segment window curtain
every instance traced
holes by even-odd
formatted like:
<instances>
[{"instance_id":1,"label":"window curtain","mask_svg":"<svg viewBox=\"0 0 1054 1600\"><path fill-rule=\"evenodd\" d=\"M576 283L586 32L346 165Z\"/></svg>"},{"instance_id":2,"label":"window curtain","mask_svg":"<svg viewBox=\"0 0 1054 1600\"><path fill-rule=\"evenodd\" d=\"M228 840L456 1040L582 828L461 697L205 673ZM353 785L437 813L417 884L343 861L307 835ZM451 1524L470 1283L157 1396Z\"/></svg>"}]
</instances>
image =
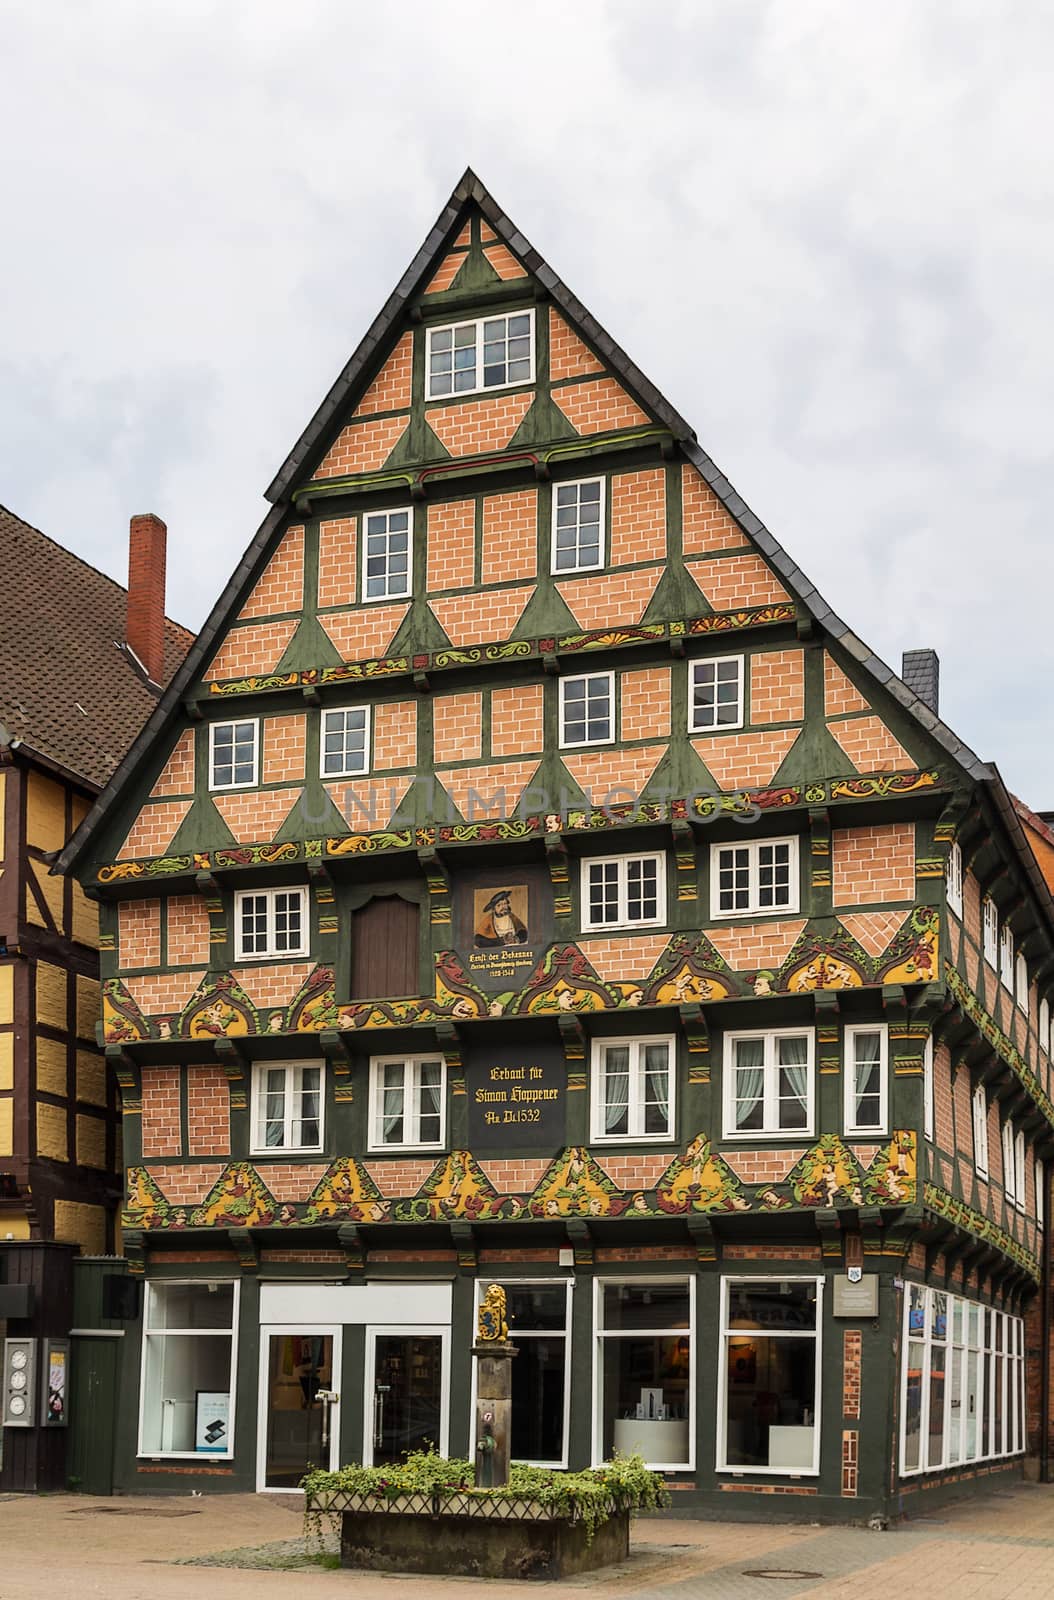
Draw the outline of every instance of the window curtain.
<instances>
[{"instance_id":1,"label":"window curtain","mask_svg":"<svg viewBox=\"0 0 1054 1600\"><path fill-rule=\"evenodd\" d=\"M855 1086L857 1106L858 1111L863 1096L877 1096L880 1091L880 1068L881 1042L878 1033L865 1033L855 1035L854 1048L856 1079Z\"/></svg>"},{"instance_id":2,"label":"window curtain","mask_svg":"<svg viewBox=\"0 0 1054 1600\"><path fill-rule=\"evenodd\" d=\"M389 1140L402 1120L404 1099L403 1076L405 1068L399 1067L399 1078L393 1082L388 1075L392 1069L385 1069L382 1112L383 1136L385 1143Z\"/></svg>"},{"instance_id":3,"label":"window curtain","mask_svg":"<svg viewBox=\"0 0 1054 1600\"><path fill-rule=\"evenodd\" d=\"M604 1060L605 1077L604 1112L604 1128L607 1133L624 1131L628 1116L629 1092L629 1051L620 1047L607 1050Z\"/></svg>"},{"instance_id":4,"label":"window curtain","mask_svg":"<svg viewBox=\"0 0 1054 1600\"><path fill-rule=\"evenodd\" d=\"M438 1073L434 1067L424 1066L419 1069L419 1097L420 1115L422 1122L428 1117L438 1116L440 1109L440 1091L438 1079Z\"/></svg>"},{"instance_id":5,"label":"window curtain","mask_svg":"<svg viewBox=\"0 0 1054 1600\"><path fill-rule=\"evenodd\" d=\"M764 1058L765 1042L761 1039L740 1040L736 1043L735 1080L735 1118L737 1127L745 1126L748 1120L761 1102L764 1091Z\"/></svg>"},{"instance_id":6,"label":"window curtain","mask_svg":"<svg viewBox=\"0 0 1054 1600\"><path fill-rule=\"evenodd\" d=\"M804 1037L783 1038L779 1042L780 1064L791 1092L803 1109L807 1111L808 1097L808 1040Z\"/></svg>"},{"instance_id":7,"label":"window curtain","mask_svg":"<svg viewBox=\"0 0 1054 1600\"><path fill-rule=\"evenodd\" d=\"M647 1046L645 1050L645 1102L655 1106L666 1128L669 1126L669 1088L670 1064L668 1048L664 1046Z\"/></svg>"}]
</instances>

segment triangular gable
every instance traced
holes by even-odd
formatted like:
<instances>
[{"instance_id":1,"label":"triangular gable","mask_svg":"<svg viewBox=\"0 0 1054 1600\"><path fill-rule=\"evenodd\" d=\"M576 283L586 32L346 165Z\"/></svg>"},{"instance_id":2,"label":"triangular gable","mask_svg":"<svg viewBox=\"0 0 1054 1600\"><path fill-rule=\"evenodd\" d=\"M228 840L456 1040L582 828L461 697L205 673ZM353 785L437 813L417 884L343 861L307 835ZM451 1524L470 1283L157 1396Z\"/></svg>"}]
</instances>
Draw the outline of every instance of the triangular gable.
<instances>
[{"instance_id":1,"label":"triangular gable","mask_svg":"<svg viewBox=\"0 0 1054 1600\"><path fill-rule=\"evenodd\" d=\"M843 624L694 439L693 430L566 287L504 213L474 173L466 172L410 265L266 492L274 505L155 712L58 861L67 871L82 857L130 784L153 765L154 742L169 725L189 687L206 678L205 665L218 656L232 678L274 673L288 647L296 623L237 621L263 582L286 525L301 524L290 503L294 492L349 427L372 430L378 468L393 460L411 434L406 410L406 318L451 253L463 257L446 290L432 292L436 304L445 295L457 306L456 280L475 256L514 297L517 285L535 286L550 298L545 312L559 373L549 401L579 433L592 438L601 426L628 429L656 426L673 436L692 472L685 555L701 616L717 595L739 605L739 590L763 583L768 594L782 593L835 639L856 675L883 688L953 760L968 780L994 785L1001 812L1009 817L1012 807L995 770L985 765ZM526 408L506 407L492 433L512 442L531 412L530 398ZM837 743L868 752L870 730L843 729ZM879 753L877 768L857 770L889 770L890 747ZM222 654L234 634L242 660Z\"/></svg>"}]
</instances>

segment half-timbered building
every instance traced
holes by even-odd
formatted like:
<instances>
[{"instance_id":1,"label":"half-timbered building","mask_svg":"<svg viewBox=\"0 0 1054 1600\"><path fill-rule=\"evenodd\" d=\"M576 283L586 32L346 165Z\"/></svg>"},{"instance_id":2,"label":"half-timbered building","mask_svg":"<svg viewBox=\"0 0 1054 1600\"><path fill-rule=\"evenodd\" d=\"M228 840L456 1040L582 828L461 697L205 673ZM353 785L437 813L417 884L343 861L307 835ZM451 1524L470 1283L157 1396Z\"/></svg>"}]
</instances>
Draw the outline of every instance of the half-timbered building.
<instances>
[{"instance_id":1,"label":"half-timbered building","mask_svg":"<svg viewBox=\"0 0 1054 1600\"><path fill-rule=\"evenodd\" d=\"M633 1450L666 1473L680 1504L761 1516L795 1496L806 1516L892 1515L951 1485L1019 1473L1039 1427L1026 1408L1026 1371L1038 1373L1044 1170L1051 1134L1050 1004L1054 994L1054 906L1003 784L939 719L934 658L915 651L898 678L839 619L707 455L693 433L469 172L268 490L271 510L150 722L62 858L101 905L104 1039L121 1091L128 1184L124 1244L146 1284L143 1324L127 1339L119 1478L124 1488L290 1488L310 1463L383 1462L428 1439L452 1454L471 1450L473 1308L490 1281L506 1286L514 1341L514 1456L575 1467Z\"/></svg>"}]
</instances>

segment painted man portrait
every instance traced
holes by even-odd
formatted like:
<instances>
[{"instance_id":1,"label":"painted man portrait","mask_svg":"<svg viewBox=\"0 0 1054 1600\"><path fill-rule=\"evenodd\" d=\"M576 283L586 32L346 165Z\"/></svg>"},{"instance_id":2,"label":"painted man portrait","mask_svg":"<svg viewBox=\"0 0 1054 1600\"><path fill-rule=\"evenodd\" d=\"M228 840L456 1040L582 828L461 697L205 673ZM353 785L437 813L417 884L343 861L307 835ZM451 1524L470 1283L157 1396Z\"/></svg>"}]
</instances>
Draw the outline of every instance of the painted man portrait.
<instances>
[{"instance_id":1,"label":"painted man portrait","mask_svg":"<svg viewBox=\"0 0 1054 1600\"><path fill-rule=\"evenodd\" d=\"M474 946L478 949L493 949L525 944L529 935L526 924L513 908L513 896L526 895L524 890L499 889L493 892L480 908L478 903L482 896L477 894L477 914L474 935Z\"/></svg>"}]
</instances>

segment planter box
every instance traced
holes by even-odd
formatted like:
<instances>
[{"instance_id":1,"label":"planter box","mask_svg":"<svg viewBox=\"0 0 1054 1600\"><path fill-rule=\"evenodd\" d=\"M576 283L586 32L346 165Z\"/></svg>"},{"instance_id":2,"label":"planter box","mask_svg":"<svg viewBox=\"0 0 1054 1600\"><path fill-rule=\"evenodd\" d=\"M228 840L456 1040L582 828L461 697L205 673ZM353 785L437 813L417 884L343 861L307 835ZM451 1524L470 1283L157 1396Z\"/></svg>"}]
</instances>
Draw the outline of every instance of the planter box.
<instances>
[{"instance_id":1,"label":"planter box","mask_svg":"<svg viewBox=\"0 0 1054 1600\"><path fill-rule=\"evenodd\" d=\"M382 1501L369 1496L335 1495L318 1497L318 1508L342 1512L340 1566L379 1571L515 1579L555 1580L625 1560L629 1549L629 1512L616 1511L596 1529L592 1542L587 1544L585 1525L529 1500L500 1501L459 1494L435 1503L429 1495L409 1494Z\"/></svg>"}]
</instances>

